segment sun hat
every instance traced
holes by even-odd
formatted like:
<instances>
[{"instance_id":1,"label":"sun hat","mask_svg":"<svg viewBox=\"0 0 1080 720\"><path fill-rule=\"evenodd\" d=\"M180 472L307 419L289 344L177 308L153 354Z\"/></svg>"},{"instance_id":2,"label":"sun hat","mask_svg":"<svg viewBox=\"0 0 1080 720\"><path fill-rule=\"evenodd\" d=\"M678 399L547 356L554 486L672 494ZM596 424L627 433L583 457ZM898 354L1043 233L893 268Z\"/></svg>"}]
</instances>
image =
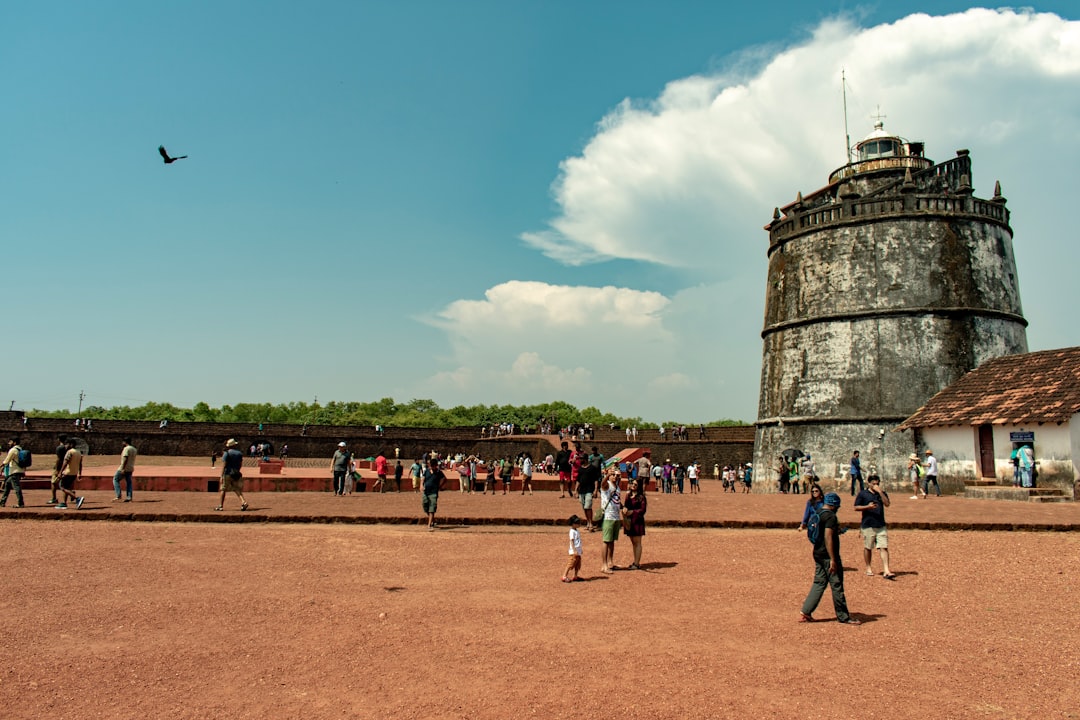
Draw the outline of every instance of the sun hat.
<instances>
[{"instance_id":1,"label":"sun hat","mask_svg":"<svg viewBox=\"0 0 1080 720\"><path fill-rule=\"evenodd\" d=\"M915 453L912 453L909 457L910 460L919 460L919 456Z\"/></svg>"},{"instance_id":2,"label":"sun hat","mask_svg":"<svg viewBox=\"0 0 1080 720\"><path fill-rule=\"evenodd\" d=\"M932 454L932 450L931 449L927 449L925 452L925 454L929 455Z\"/></svg>"},{"instance_id":3,"label":"sun hat","mask_svg":"<svg viewBox=\"0 0 1080 720\"><path fill-rule=\"evenodd\" d=\"M233 448L231 447L235 447L239 444L238 443L235 439L229 439L226 443L226 447Z\"/></svg>"}]
</instances>

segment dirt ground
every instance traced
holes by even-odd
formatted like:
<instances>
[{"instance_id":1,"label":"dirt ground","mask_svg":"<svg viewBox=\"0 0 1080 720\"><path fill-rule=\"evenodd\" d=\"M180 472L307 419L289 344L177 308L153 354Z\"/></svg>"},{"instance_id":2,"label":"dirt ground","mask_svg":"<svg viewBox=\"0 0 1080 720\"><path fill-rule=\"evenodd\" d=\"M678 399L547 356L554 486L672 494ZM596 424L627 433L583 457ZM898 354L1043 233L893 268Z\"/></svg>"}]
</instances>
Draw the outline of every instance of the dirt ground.
<instances>
[{"instance_id":1,"label":"dirt ground","mask_svg":"<svg viewBox=\"0 0 1080 720\"><path fill-rule=\"evenodd\" d=\"M584 582L563 585L564 527L452 526L430 533L415 525L226 524L147 522L56 522L6 518L0 521L0 718L480 718L601 716L623 718L1080 718L1080 631L1073 609L1080 584L1080 534L903 530L892 533L894 582L862 574L860 537L854 531L842 537L849 605L862 627L836 624L827 592L813 625L795 622L813 573L806 537L792 530L654 528L645 537L644 570L600 574L599 535L585 534ZM630 544L623 538L616 552L617 563L628 563Z\"/></svg>"}]
</instances>

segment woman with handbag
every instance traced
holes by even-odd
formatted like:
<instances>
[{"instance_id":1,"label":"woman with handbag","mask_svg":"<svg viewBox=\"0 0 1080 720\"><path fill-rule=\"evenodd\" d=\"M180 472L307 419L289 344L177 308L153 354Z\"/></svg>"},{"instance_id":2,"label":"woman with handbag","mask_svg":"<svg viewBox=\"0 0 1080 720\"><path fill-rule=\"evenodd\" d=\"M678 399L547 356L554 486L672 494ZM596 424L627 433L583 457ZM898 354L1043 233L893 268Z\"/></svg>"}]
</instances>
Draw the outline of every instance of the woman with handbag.
<instances>
[{"instance_id":1,"label":"woman with handbag","mask_svg":"<svg viewBox=\"0 0 1080 720\"><path fill-rule=\"evenodd\" d=\"M647 501L644 490L644 485L637 479L630 479L628 489L628 496L623 504L622 517L625 534L632 541L634 561L628 568L635 570L641 569L640 565L642 549L642 539L645 533L645 517L647 506Z\"/></svg>"}]
</instances>

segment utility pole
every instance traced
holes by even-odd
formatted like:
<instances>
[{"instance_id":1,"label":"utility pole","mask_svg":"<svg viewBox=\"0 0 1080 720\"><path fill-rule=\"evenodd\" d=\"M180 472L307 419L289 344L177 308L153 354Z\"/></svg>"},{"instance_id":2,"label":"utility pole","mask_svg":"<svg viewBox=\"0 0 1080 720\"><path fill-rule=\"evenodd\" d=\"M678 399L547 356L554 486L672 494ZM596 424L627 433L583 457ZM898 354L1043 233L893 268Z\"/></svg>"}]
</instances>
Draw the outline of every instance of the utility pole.
<instances>
[{"instance_id":1,"label":"utility pole","mask_svg":"<svg viewBox=\"0 0 1080 720\"><path fill-rule=\"evenodd\" d=\"M81 409L83 401L85 397L85 393L81 390L79 394L79 401L78 406L77 415L81 415Z\"/></svg>"}]
</instances>

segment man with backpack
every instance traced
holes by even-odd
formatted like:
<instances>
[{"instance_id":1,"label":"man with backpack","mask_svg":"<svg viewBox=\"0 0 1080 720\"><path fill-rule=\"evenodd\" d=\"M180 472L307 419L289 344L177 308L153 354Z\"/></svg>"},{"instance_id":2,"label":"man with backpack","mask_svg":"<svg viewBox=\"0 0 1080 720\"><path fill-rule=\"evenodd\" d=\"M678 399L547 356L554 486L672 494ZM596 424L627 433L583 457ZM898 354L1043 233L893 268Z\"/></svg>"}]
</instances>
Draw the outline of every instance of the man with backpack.
<instances>
[{"instance_id":1,"label":"man with backpack","mask_svg":"<svg viewBox=\"0 0 1080 720\"><path fill-rule=\"evenodd\" d=\"M6 506L7 499L13 488L15 492L17 501L17 509L25 506L21 485L26 470L32 464L31 455L28 450L21 449L19 437L14 437L9 442L9 448L3 464L3 492L0 498L0 507Z\"/></svg>"},{"instance_id":2,"label":"man with backpack","mask_svg":"<svg viewBox=\"0 0 1080 720\"><path fill-rule=\"evenodd\" d=\"M815 564L815 574L813 583L801 609L799 622L814 622L812 614L817 607L823 595L826 585L830 587L837 619L840 624L860 625L861 621L854 618L849 613L844 592L842 562L840 556L840 530L836 512L840 506L841 500L838 494L830 492L825 495L822 509L812 516L808 524L808 537L813 543L813 556Z\"/></svg>"}]
</instances>

